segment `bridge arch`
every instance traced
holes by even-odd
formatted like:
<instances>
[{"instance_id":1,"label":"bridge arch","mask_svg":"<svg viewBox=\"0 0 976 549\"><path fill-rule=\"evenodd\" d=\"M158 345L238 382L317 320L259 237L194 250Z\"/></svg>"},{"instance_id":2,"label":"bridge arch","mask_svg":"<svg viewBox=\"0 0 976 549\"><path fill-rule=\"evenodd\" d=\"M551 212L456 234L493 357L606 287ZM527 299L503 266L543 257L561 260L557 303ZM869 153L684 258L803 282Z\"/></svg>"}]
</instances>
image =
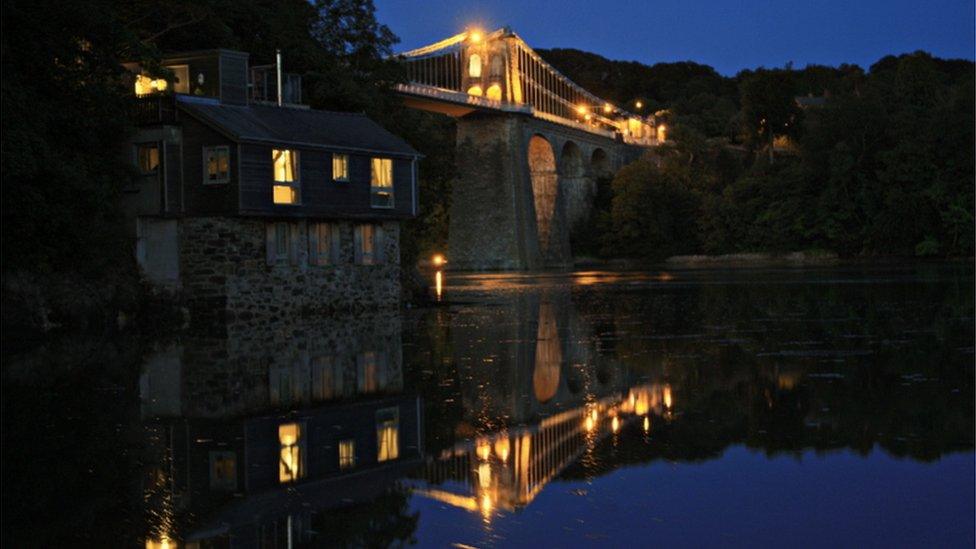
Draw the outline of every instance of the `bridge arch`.
<instances>
[{"instance_id":1,"label":"bridge arch","mask_svg":"<svg viewBox=\"0 0 976 549\"><path fill-rule=\"evenodd\" d=\"M544 255L549 246L558 193L558 177L556 160L553 148L549 140L539 134L535 134L529 139L528 154L528 162L536 216L539 249Z\"/></svg>"},{"instance_id":2,"label":"bridge arch","mask_svg":"<svg viewBox=\"0 0 976 549\"><path fill-rule=\"evenodd\" d=\"M590 170L594 178L608 177L611 173L611 169L608 155L604 149L600 148L596 148L592 153L590 161Z\"/></svg>"}]
</instances>

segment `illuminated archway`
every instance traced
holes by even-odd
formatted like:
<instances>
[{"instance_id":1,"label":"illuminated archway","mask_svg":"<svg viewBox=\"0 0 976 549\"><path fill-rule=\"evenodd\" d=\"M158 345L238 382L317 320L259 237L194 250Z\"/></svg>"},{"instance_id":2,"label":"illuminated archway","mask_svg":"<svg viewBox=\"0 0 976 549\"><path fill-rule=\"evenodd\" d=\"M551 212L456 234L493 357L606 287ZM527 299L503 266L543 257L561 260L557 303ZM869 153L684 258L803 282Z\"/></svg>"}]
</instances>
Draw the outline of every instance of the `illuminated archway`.
<instances>
[{"instance_id":1,"label":"illuminated archway","mask_svg":"<svg viewBox=\"0 0 976 549\"><path fill-rule=\"evenodd\" d=\"M502 98L502 92L501 88L499 84L493 84L486 90L486 96L488 99L500 101Z\"/></svg>"},{"instance_id":2,"label":"illuminated archway","mask_svg":"<svg viewBox=\"0 0 976 549\"><path fill-rule=\"evenodd\" d=\"M544 403L552 399L557 393L560 381L560 372L562 360L562 352L556 319L555 310L552 304L547 301L540 304L535 359L535 365L533 375L533 391L536 398L540 403Z\"/></svg>"},{"instance_id":3,"label":"illuminated archway","mask_svg":"<svg viewBox=\"0 0 976 549\"><path fill-rule=\"evenodd\" d=\"M555 211L558 187L558 178L554 151L548 140L540 135L533 135L529 141L528 154L528 161L534 201L537 225L537 230L540 250L544 255L549 246L552 223Z\"/></svg>"},{"instance_id":4,"label":"illuminated archway","mask_svg":"<svg viewBox=\"0 0 976 549\"><path fill-rule=\"evenodd\" d=\"M469 68L468 72L470 77L475 78L480 78L482 71L482 60L480 55L475 53L469 57Z\"/></svg>"}]
</instances>

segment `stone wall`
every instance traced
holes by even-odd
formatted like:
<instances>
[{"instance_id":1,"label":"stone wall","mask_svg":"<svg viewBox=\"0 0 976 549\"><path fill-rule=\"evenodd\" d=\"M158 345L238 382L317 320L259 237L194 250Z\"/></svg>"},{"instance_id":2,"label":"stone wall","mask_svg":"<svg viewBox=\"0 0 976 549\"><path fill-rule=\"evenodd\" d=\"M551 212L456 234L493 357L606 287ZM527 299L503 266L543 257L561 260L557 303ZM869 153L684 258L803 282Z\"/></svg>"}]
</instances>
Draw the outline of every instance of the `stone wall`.
<instances>
[{"instance_id":1,"label":"stone wall","mask_svg":"<svg viewBox=\"0 0 976 549\"><path fill-rule=\"evenodd\" d=\"M335 221L340 231L339 259L334 265L311 265L309 261L308 223L304 220L285 220L292 228L295 253L292 260L269 265L267 258L267 224L276 220L229 217L196 217L182 219L180 230L180 269L183 289L192 322L196 325L224 325L240 322L288 319L308 313L372 310L398 307L400 298L399 223L394 221L380 223L384 231L382 263L373 265L356 264L354 260L354 221Z\"/></svg>"}]
</instances>

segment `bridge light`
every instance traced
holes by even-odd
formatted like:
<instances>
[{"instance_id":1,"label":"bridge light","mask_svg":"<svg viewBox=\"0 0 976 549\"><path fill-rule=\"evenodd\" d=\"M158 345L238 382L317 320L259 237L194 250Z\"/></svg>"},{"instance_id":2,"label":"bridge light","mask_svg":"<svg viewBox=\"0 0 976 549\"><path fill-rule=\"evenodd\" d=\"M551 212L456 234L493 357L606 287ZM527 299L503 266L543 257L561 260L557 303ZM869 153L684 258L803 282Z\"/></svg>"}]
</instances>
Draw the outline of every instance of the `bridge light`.
<instances>
[{"instance_id":1,"label":"bridge light","mask_svg":"<svg viewBox=\"0 0 976 549\"><path fill-rule=\"evenodd\" d=\"M613 111L613 107L610 103L606 103L603 108L604 112L608 114L612 112Z\"/></svg>"},{"instance_id":2,"label":"bridge light","mask_svg":"<svg viewBox=\"0 0 976 549\"><path fill-rule=\"evenodd\" d=\"M482 40L483 36L482 32L478 29L474 29L469 32L469 37L472 43L478 43Z\"/></svg>"},{"instance_id":3,"label":"bridge light","mask_svg":"<svg viewBox=\"0 0 976 549\"><path fill-rule=\"evenodd\" d=\"M584 115L587 113L587 107L584 105L578 105L576 109L579 115Z\"/></svg>"}]
</instances>

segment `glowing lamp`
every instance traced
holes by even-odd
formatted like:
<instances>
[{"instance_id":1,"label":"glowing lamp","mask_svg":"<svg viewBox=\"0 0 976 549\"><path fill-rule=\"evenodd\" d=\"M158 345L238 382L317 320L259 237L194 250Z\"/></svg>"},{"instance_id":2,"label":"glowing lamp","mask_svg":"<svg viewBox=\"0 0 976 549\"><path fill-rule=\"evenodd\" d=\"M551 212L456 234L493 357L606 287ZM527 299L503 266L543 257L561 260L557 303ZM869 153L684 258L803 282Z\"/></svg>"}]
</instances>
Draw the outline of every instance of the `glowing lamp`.
<instances>
[{"instance_id":1,"label":"glowing lamp","mask_svg":"<svg viewBox=\"0 0 976 549\"><path fill-rule=\"evenodd\" d=\"M482 40L483 36L481 31L476 29L471 31L469 35L470 40L474 43L478 43Z\"/></svg>"},{"instance_id":2,"label":"glowing lamp","mask_svg":"<svg viewBox=\"0 0 976 549\"><path fill-rule=\"evenodd\" d=\"M576 111L577 109L578 114L583 115L587 113L587 109L585 105L578 105Z\"/></svg>"},{"instance_id":3,"label":"glowing lamp","mask_svg":"<svg viewBox=\"0 0 976 549\"><path fill-rule=\"evenodd\" d=\"M613 107L610 103L606 103L603 108L604 112L608 114L612 112L613 111Z\"/></svg>"},{"instance_id":4,"label":"glowing lamp","mask_svg":"<svg viewBox=\"0 0 976 549\"><path fill-rule=\"evenodd\" d=\"M432 260L433 265L438 266L438 267L443 265L446 261L443 255L441 254L437 254L433 255Z\"/></svg>"},{"instance_id":5,"label":"glowing lamp","mask_svg":"<svg viewBox=\"0 0 976 549\"><path fill-rule=\"evenodd\" d=\"M635 106L637 109L641 109L643 106L643 104L640 100L636 101Z\"/></svg>"}]
</instances>

